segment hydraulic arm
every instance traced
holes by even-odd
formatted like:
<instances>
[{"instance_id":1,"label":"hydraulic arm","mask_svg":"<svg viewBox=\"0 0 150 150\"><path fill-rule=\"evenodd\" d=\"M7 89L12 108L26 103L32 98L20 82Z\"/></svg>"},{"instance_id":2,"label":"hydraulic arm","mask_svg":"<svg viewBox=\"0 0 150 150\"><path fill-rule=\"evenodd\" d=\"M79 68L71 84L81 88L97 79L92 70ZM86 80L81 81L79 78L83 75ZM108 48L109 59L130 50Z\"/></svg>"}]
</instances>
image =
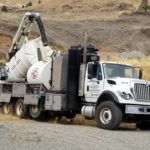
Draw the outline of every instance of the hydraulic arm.
<instances>
[{"instance_id":1,"label":"hydraulic arm","mask_svg":"<svg viewBox=\"0 0 150 150\"><path fill-rule=\"evenodd\" d=\"M39 28L40 33L43 44L43 46L47 46L48 45L47 38L46 36L44 27L39 13L26 13L23 18L21 23L16 34L14 38L10 49L9 52L8 57L9 55L9 60L15 55L18 50L20 50L20 49L24 43L28 42L28 36L31 30L31 28L34 22L36 22Z\"/></svg>"}]
</instances>

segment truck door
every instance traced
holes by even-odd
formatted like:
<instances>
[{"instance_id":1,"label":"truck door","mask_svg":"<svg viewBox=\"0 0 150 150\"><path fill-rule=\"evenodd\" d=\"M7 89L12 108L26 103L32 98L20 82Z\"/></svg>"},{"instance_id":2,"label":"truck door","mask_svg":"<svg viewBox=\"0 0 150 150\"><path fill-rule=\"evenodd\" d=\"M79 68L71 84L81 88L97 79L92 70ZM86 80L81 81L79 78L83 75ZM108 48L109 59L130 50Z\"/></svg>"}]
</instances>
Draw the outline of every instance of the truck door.
<instances>
[{"instance_id":1,"label":"truck door","mask_svg":"<svg viewBox=\"0 0 150 150\"><path fill-rule=\"evenodd\" d=\"M102 78L103 79L101 66L97 61L96 63L90 62L89 64L88 62L87 68L85 80L85 87L84 92L85 94L85 98L87 102L96 102L98 97L99 97L101 90L102 92L103 86L103 82Z\"/></svg>"}]
</instances>

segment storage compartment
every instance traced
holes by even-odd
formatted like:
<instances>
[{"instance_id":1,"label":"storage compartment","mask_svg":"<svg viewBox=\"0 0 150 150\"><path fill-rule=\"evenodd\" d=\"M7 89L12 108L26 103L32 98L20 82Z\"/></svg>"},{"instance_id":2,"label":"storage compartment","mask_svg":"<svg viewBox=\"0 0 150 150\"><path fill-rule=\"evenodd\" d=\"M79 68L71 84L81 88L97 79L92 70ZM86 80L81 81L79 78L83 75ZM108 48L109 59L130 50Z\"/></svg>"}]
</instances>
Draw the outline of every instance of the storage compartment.
<instances>
[{"instance_id":1,"label":"storage compartment","mask_svg":"<svg viewBox=\"0 0 150 150\"><path fill-rule=\"evenodd\" d=\"M66 91L67 81L67 71L68 61L68 57L65 55L57 57L56 57L53 63L52 78L52 91L60 92L64 92Z\"/></svg>"},{"instance_id":2,"label":"storage compartment","mask_svg":"<svg viewBox=\"0 0 150 150\"><path fill-rule=\"evenodd\" d=\"M47 93L46 96L45 106L45 110L62 111L65 111L66 109L66 94L59 94Z\"/></svg>"}]
</instances>

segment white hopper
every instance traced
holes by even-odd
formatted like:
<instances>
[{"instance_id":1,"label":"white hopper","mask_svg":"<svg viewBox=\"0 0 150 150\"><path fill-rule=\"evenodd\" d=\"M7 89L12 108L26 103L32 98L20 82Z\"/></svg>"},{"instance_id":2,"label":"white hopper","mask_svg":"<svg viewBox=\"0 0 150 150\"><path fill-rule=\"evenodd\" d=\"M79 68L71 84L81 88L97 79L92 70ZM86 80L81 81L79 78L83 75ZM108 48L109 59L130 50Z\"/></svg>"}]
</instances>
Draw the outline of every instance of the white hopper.
<instances>
[{"instance_id":1,"label":"white hopper","mask_svg":"<svg viewBox=\"0 0 150 150\"><path fill-rule=\"evenodd\" d=\"M19 51L15 54L7 64L6 68L8 71L8 81L21 81L26 78L28 69L34 64L39 61L38 58L38 53L37 49L41 48L40 49L42 56L42 60L47 61L51 61L51 57L49 57L53 54L53 50L48 46L43 46L43 44L40 38L39 38L32 40L23 45Z\"/></svg>"},{"instance_id":2,"label":"white hopper","mask_svg":"<svg viewBox=\"0 0 150 150\"><path fill-rule=\"evenodd\" d=\"M47 62L43 61L40 61L32 65L29 69L27 73L27 79L28 83L33 84L43 84L49 91L50 87L51 73L51 63L52 65L51 61Z\"/></svg>"}]
</instances>

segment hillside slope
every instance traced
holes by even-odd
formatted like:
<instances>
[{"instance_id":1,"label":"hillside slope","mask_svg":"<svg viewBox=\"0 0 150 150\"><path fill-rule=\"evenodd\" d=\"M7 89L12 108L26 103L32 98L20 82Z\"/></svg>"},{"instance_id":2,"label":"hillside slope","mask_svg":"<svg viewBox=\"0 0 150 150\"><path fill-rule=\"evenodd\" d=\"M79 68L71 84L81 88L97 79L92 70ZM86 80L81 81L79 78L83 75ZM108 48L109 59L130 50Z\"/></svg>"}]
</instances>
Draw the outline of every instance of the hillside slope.
<instances>
[{"instance_id":1,"label":"hillside slope","mask_svg":"<svg viewBox=\"0 0 150 150\"><path fill-rule=\"evenodd\" d=\"M45 11L82 11L88 11L90 10L95 11L103 9L116 9L118 8L123 9L136 10L140 5L142 0L109 0L103 1L105 0L71 0L41 0L41 4L38 4L38 1L40 0L4 0L0 0L0 5L15 6L19 8L20 6L20 8L24 5L25 5L30 1L31 1L33 5L32 9L36 10ZM129 4L127 5L121 5L123 4Z\"/></svg>"},{"instance_id":2,"label":"hillside slope","mask_svg":"<svg viewBox=\"0 0 150 150\"><path fill-rule=\"evenodd\" d=\"M139 6L142 0L106 0L108 1L100 0L67 0L40 0L43 2L40 5L35 3L34 7L33 7L34 9L50 11L75 11L73 12L82 11L88 11L90 10L95 11L105 9L117 9L122 4L128 4L129 7L128 8L134 10L136 10ZM127 7L125 8L126 10L127 8Z\"/></svg>"},{"instance_id":3,"label":"hillside slope","mask_svg":"<svg viewBox=\"0 0 150 150\"><path fill-rule=\"evenodd\" d=\"M137 9L141 4L141 0L106 0L108 1L100 0L54 0L41 0L42 4L38 4L38 0L32 0L33 6L28 8L20 9L15 8L15 11L8 13L0 13L0 48L1 52L5 53L9 49L11 41L25 12L28 11L40 11L44 24L47 34L50 45L51 45L60 50L65 50L72 45L79 44L83 41L82 36L83 32L86 31L88 35L90 40L97 44L101 50L106 51L120 52L135 51L139 51L146 54L150 54L150 25L149 27L150 22L149 19L150 13L132 13L124 14L124 11L120 10L119 6L129 6L129 8L135 8L131 10ZM28 2L28 0L0 0L0 4L7 4L8 6L12 6L15 4L20 6ZM129 5L123 5L124 3Z\"/></svg>"}]
</instances>

